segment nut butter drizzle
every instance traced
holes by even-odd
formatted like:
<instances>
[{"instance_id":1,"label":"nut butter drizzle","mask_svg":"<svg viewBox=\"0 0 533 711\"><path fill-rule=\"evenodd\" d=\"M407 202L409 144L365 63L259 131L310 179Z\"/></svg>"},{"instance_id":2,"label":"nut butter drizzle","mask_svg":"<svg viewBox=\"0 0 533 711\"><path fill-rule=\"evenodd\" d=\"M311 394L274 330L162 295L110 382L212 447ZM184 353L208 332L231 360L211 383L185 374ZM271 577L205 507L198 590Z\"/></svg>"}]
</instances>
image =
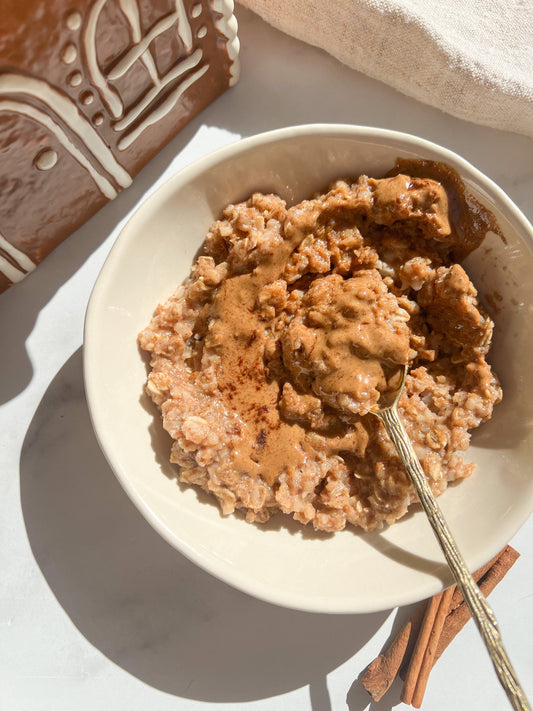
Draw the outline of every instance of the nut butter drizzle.
<instances>
[{"instance_id":1,"label":"nut butter drizzle","mask_svg":"<svg viewBox=\"0 0 533 711\"><path fill-rule=\"evenodd\" d=\"M279 384L276 380L269 380L263 360L265 329L256 309L257 298L262 287L282 277L288 257L304 238L308 230L295 228L289 221L285 223L285 241L273 250L263 262L255 267L252 272L229 277L218 289L213 305L217 321L213 335L218 345L221 361L221 374L220 389L231 408L240 415L248 431L240 439L235 458L235 466L245 473L256 476L260 475L271 487L281 472L298 467L305 459L305 432L301 426L285 422L280 418L278 410ZM316 216L312 213L308 222L309 230Z\"/></svg>"}]
</instances>

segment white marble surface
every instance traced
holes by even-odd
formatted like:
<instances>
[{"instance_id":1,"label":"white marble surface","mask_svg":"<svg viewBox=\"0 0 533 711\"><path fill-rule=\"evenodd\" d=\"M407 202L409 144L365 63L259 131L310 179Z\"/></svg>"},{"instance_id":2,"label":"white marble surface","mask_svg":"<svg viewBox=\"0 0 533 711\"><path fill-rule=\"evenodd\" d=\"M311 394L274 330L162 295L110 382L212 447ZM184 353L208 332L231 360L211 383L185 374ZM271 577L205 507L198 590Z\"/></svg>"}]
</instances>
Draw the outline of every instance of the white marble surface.
<instances>
[{"instance_id":1,"label":"white marble surface","mask_svg":"<svg viewBox=\"0 0 533 711\"><path fill-rule=\"evenodd\" d=\"M30 277L0 297L0 330L2 337L0 380L1 561L0 596L0 707L10 711L91 711L102 708L144 711L219 709L323 711L403 708L397 683L380 704L371 704L356 679L387 638L397 611L361 616L312 615L277 608L245 596L199 570L157 536L122 492L100 451L91 428L82 383L82 332L85 307L97 274L124 221L151 190L183 166L225 143L268 129L309 122L343 122L381 126L417 134L459 152L502 186L529 217L533 218L533 143L527 138L478 127L421 105L339 64L323 53L278 33L247 12L239 10L243 73L240 82L187 127L139 176L133 185L61 246ZM498 711L508 707L475 629L470 623L433 670L423 708L434 710ZM522 556L491 598L510 654L529 696L533 700L533 646L530 641L533 618L533 520L528 521L512 542Z\"/></svg>"}]
</instances>

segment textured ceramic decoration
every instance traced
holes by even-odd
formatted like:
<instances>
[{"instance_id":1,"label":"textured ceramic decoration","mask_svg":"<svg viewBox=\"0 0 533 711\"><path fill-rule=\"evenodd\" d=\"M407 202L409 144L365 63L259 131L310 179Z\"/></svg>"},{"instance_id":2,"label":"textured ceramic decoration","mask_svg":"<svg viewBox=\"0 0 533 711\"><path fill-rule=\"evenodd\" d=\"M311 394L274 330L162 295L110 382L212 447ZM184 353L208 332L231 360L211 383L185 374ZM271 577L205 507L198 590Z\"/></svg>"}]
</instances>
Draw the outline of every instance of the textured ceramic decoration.
<instances>
[{"instance_id":1,"label":"textured ceramic decoration","mask_svg":"<svg viewBox=\"0 0 533 711\"><path fill-rule=\"evenodd\" d=\"M0 292L32 270L52 249L131 182L134 176L183 126L238 79L238 42L232 0L46 0L28 0L11 4L0 16L0 156Z\"/></svg>"}]
</instances>

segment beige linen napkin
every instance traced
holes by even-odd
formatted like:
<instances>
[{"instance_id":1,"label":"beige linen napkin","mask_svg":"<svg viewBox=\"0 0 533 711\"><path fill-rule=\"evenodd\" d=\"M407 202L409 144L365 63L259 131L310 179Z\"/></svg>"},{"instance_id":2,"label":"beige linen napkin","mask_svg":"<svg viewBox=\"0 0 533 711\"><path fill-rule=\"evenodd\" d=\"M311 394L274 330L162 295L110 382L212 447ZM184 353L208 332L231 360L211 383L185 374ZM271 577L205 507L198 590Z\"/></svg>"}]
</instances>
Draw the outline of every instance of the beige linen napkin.
<instances>
[{"instance_id":1,"label":"beige linen napkin","mask_svg":"<svg viewBox=\"0 0 533 711\"><path fill-rule=\"evenodd\" d=\"M272 25L297 38L325 50L347 65L385 83L418 100L439 108L457 117L488 126L533 136L533 0L241 0L242 4L255 11Z\"/></svg>"}]
</instances>

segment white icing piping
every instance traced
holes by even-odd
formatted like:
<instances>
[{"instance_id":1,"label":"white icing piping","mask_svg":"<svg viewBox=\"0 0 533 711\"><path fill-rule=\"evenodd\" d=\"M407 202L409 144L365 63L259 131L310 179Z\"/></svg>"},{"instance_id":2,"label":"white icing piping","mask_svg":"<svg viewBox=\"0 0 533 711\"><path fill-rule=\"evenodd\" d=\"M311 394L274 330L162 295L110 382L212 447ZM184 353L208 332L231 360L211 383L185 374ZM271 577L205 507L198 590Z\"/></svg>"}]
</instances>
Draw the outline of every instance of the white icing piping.
<instances>
[{"instance_id":1,"label":"white icing piping","mask_svg":"<svg viewBox=\"0 0 533 711\"><path fill-rule=\"evenodd\" d=\"M201 60L203 55L202 50L198 49L191 55L183 60L165 75L162 79L159 85L152 87L132 109L125 117L114 124L114 130L120 131L128 128L159 94L164 87L189 70L197 66ZM128 146L121 147L123 140L122 138L118 145L119 150L123 150ZM204 73L202 70L201 74L196 73L192 75L194 77L193 81ZM150 120L149 126L155 121ZM193 83L188 81L187 86ZM126 144L130 146L131 141Z\"/></svg>"},{"instance_id":2,"label":"white icing piping","mask_svg":"<svg viewBox=\"0 0 533 711\"><path fill-rule=\"evenodd\" d=\"M82 38L85 55L89 71L89 77L91 82L99 91L103 101L113 117L118 118L122 115L124 110L122 102L116 90L108 84L100 69L96 54L96 32L99 16L107 0L96 0L87 16L87 19Z\"/></svg>"},{"instance_id":3,"label":"white icing piping","mask_svg":"<svg viewBox=\"0 0 533 711\"><path fill-rule=\"evenodd\" d=\"M131 27L134 45L110 71L107 76L112 81L124 75L133 64L139 59L145 63L154 83L158 83L160 79L152 56L147 50L154 39L177 23L179 36L187 51L191 51L193 46L192 32L182 0L176 0L175 5L176 11L160 19L143 38L142 36L140 22L136 0L119 0L119 4ZM153 69L148 67L146 59L152 65Z\"/></svg>"},{"instance_id":4,"label":"white icing piping","mask_svg":"<svg viewBox=\"0 0 533 711\"><path fill-rule=\"evenodd\" d=\"M226 49L230 63L230 75L229 86L233 86L238 80L240 72L239 58L240 42L238 36L238 24L234 13L234 4L233 0L210 0L211 4L212 10L222 15L215 23L217 29L227 40Z\"/></svg>"},{"instance_id":5,"label":"white icing piping","mask_svg":"<svg viewBox=\"0 0 533 711\"><path fill-rule=\"evenodd\" d=\"M28 273L34 269L35 269L36 265L26 254L18 249L13 245L0 233L0 248L17 262L21 269Z\"/></svg>"},{"instance_id":6,"label":"white icing piping","mask_svg":"<svg viewBox=\"0 0 533 711\"><path fill-rule=\"evenodd\" d=\"M7 279L13 283L20 281L29 272L35 269L36 265L26 254L18 249L13 245L4 237L0 233L0 249L6 253L16 261L18 266L13 265L10 261L0 254L0 271Z\"/></svg>"},{"instance_id":7,"label":"white icing piping","mask_svg":"<svg viewBox=\"0 0 533 711\"><path fill-rule=\"evenodd\" d=\"M206 64L187 78L172 92L169 95L142 123L130 132L125 134L118 142L118 150L124 150L130 146L139 136L144 130L161 119L172 110L182 94L197 80L208 71L209 64Z\"/></svg>"},{"instance_id":8,"label":"white icing piping","mask_svg":"<svg viewBox=\"0 0 533 711\"><path fill-rule=\"evenodd\" d=\"M102 193L109 199L116 198L117 192L109 180L100 174L89 161L83 153L71 142L69 138L60 126L45 112L31 105L24 102L0 98L0 112L5 111L9 111L23 115L36 121L53 133L63 146L88 172Z\"/></svg>"},{"instance_id":9,"label":"white icing piping","mask_svg":"<svg viewBox=\"0 0 533 711\"><path fill-rule=\"evenodd\" d=\"M116 159L112 152L86 118L79 111L75 103L68 97L41 79L13 73L0 74L0 96L7 94L22 94L42 102L51 111L63 120L71 131L79 138L89 151L100 164L116 181L122 187L127 187L132 183L132 178ZM96 172L93 168L91 174Z\"/></svg>"},{"instance_id":10,"label":"white icing piping","mask_svg":"<svg viewBox=\"0 0 533 711\"><path fill-rule=\"evenodd\" d=\"M177 18L177 12L164 17L156 23L145 37L137 41L136 43L109 72L108 77L111 80L115 80L125 74L128 70L138 59L142 58L153 39L173 25Z\"/></svg>"},{"instance_id":11,"label":"white icing piping","mask_svg":"<svg viewBox=\"0 0 533 711\"><path fill-rule=\"evenodd\" d=\"M183 0L174 0L175 11L158 21L143 38L137 0L118 0L120 8L130 26L132 40L134 44L105 77L99 67L96 50L96 32L99 16L107 0L96 0L88 16L83 34L83 44L91 83L99 90L102 100L116 121L113 129L120 131L128 129L131 125L169 83L199 64L203 55L200 49L196 51L167 73L164 77L160 78L150 47L152 41L175 24L177 25L177 33L188 53L193 47L192 31ZM124 75L138 59L144 63L154 85L128 114L124 116L124 106L118 92L108 83ZM118 142L118 150L125 150L145 128L160 119L148 117L134 130ZM162 106L175 105L174 95L181 96L182 90L171 94ZM160 106L152 116L163 117L170 109L162 111ZM200 71L191 82L187 80L187 86L204 73Z\"/></svg>"},{"instance_id":12,"label":"white icing piping","mask_svg":"<svg viewBox=\"0 0 533 711\"><path fill-rule=\"evenodd\" d=\"M193 46L192 30L188 20L187 14L182 0L175 0L175 6L178 17L178 34L184 44L185 48L188 52L192 50Z\"/></svg>"},{"instance_id":13,"label":"white icing piping","mask_svg":"<svg viewBox=\"0 0 533 711\"><path fill-rule=\"evenodd\" d=\"M26 275L26 273L20 270L15 267L6 259L0 255L0 273L13 283L15 283L23 279Z\"/></svg>"},{"instance_id":14,"label":"white icing piping","mask_svg":"<svg viewBox=\"0 0 533 711\"><path fill-rule=\"evenodd\" d=\"M138 6L136 0L118 0L122 11L130 26L133 40L138 45L142 39L142 33ZM142 53L140 58L147 70L153 82L156 83L159 81L159 76L154 59L150 51ZM111 79L110 74L107 78Z\"/></svg>"}]
</instances>

